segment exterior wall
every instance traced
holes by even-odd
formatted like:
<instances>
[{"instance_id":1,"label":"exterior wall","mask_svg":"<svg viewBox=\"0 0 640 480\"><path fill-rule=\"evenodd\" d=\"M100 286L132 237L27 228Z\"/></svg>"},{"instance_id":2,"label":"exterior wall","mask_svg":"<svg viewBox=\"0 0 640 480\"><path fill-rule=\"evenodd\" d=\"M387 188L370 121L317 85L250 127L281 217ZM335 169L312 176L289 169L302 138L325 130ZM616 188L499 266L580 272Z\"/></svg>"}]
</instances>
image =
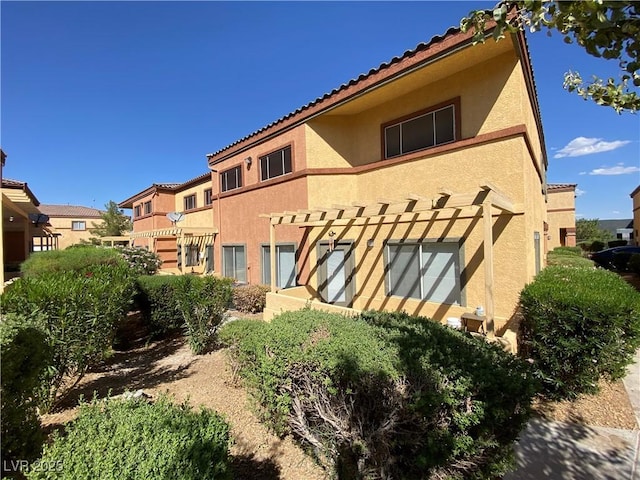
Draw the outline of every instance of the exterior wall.
<instances>
[{"instance_id":1,"label":"exterior wall","mask_svg":"<svg viewBox=\"0 0 640 480\"><path fill-rule=\"evenodd\" d=\"M133 218L133 232L136 233L163 228L171 227L171 223L166 216L167 213L174 211L174 194L163 191L158 191L141 197L133 203L133 207L140 205L142 215ZM177 266L176 247L176 243L175 238L145 238L135 238L132 245L145 248L156 253L162 261L161 269L175 268ZM144 214L144 202L151 201L152 210L150 214ZM132 210L133 217L135 210Z\"/></svg>"},{"instance_id":2,"label":"exterior wall","mask_svg":"<svg viewBox=\"0 0 640 480\"><path fill-rule=\"evenodd\" d=\"M549 250L553 249L560 246L575 246L576 242L575 231L576 227L575 222L575 191L573 186L565 189L548 189L548 203L547 208L549 228L548 246ZM561 229L567 232L566 236L563 239Z\"/></svg>"},{"instance_id":3,"label":"exterior wall","mask_svg":"<svg viewBox=\"0 0 640 480\"><path fill-rule=\"evenodd\" d=\"M64 249L72 245L82 243L83 239L86 243L92 235L88 229L94 228L93 224L99 225L101 222L101 217L56 217L50 216L49 221L54 232L61 234L58 238L58 249ZM80 221L85 222L85 230L72 230L72 222L76 221Z\"/></svg>"},{"instance_id":4,"label":"exterior wall","mask_svg":"<svg viewBox=\"0 0 640 480\"><path fill-rule=\"evenodd\" d=\"M185 213L185 219L179 223L180 227L213 227L212 204L205 206L205 198L204 191L212 187L211 178L207 180L194 186L180 190L175 192L173 211ZM194 194L196 197L196 208L189 210L185 210L185 198Z\"/></svg>"},{"instance_id":5,"label":"exterior wall","mask_svg":"<svg viewBox=\"0 0 640 480\"><path fill-rule=\"evenodd\" d=\"M640 246L640 185L631 194L633 211L634 241L635 245Z\"/></svg>"}]
</instances>

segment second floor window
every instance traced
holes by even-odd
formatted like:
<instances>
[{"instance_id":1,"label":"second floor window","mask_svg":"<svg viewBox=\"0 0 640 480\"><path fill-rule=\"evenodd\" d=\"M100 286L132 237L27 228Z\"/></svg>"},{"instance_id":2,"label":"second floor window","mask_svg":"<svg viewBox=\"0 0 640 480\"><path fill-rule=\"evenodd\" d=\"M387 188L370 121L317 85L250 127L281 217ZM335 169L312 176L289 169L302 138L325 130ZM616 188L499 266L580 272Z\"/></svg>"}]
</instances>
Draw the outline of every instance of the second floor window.
<instances>
[{"instance_id":1,"label":"second floor window","mask_svg":"<svg viewBox=\"0 0 640 480\"><path fill-rule=\"evenodd\" d=\"M86 222L82 221L72 221L72 230L77 231L84 231L86 228Z\"/></svg>"},{"instance_id":2,"label":"second floor window","mask_svg":"<svg viewBox=\"0 0 640 480\"><path fill-rule=\"evenodd\" d=\"M292 172L292 156L291 145L271 153L260 158L261 179L262 181L284 175Z\"/></svg>"},{"instance_id":3,"label":"second floor window","mask_svg":"<svg viewBox=\"0 0 640 480\"><path fill-rule=\"evenodd\" d=\"M141 205L136 205L134 208L134 218L140 217L141 215Z\"/></svg>"},{"instance_id":4,"label":"second floor window","mask_svg":"<svg viewBox=\"0 0 640 480\"><path fill-rule=\"evenodd\" d=\"M184 210L188 210L195 209L196 207L196 196L197 195L194 194L187 196L184 197Z\"/></svg>"},{"instance_id":5,"label":"second floor window","mask_svg":"<svg viewBox=\"0 0 640 480\"><path fill-rule=\"evenodd\" d=\"M221 191L223 192L239 188L242 186L242 174L241 165L220 173L221 181Z\"/></svg>"},{"instance_id":6,"label":"second floor window","mask_svg":"<svg viewBox=\"0 0 640 480\"><path fill-rule=\"evenodd\" d=\"M451 142L455 140L455 109L453 104L448 106L389 125L384 128L385 158L390 158Z\"/></svg>"},{"instance_id":7,"label":"second floor window","mask_svg":"<svg viewBox=\"0 0 640 480\"><path fill-rule=\"evenodd\" d=\"M210 188L204 190L204 201L205 205L211 205L213 200L213 198L212 189Z\"/></svg>"},{"instance_id":8,"label":"second floor window","mask_svg":"<svg viewBox=\"0 0 640 480\"><path fill-rule=\"evenodd\" d=\"M151 201L148 201L144 203L144 214L146 215L151 213L152 212L152 208Z\"/></svg>"}]
</instances>

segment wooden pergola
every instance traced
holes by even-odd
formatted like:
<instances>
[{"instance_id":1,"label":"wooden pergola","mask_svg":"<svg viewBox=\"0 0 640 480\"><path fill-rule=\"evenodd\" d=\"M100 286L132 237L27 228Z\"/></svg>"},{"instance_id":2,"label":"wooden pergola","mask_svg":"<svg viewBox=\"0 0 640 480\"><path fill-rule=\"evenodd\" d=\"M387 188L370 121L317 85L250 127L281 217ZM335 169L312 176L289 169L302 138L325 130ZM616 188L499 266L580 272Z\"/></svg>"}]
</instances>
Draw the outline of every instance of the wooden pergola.
<instances>
[{"instance_id":1,"label":"wooden pergola","mask_svg":"<svg viewBox=\"0 0 640 480\"><path fill-rule=\"evenodd\" d=\"M493 250L493 224L492 217L495 209L498 213L514 214L523 212L523 205L515 205L509 197L489 182L482 182L477 191L469 193L455 193L441 187L436 197L431 198L411 193L401 200L380 199L373 203L365 203L355 202L350 205L334 205L306 210L288 211L280 213L263 214L259 217L270 218L270 264L276 266L276 237L275 230L277 225L297 225L302 227L343 226L354 226L363 225L370 219L379 218L385 223L384 217L393 216L397 218L409 214L413 216L420 214L426 220L438 215L438 219L465 218L475 217L481 213L483 218L484 245L485 295L485 307L488 336L494 336L494 291ZM271 268L270 288L272 292L276 292L276 268Z\"/></svg>"}]
</instances>

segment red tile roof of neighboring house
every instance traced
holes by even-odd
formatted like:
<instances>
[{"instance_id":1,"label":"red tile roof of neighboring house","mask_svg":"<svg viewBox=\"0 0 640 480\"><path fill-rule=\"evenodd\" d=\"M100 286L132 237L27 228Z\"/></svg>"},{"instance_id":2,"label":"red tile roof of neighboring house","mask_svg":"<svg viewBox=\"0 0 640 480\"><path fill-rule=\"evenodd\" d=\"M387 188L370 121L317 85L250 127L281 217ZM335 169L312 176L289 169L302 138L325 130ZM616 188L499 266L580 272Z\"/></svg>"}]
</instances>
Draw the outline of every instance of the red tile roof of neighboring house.
<instances>
[{"instance_id":1,"label":"red tile roof of neighboring house","mask_svg":"<svg viewBox=\"0 0 640 480\"><path fill-rule=\"evenodd\" d=\"M67 217L90 218L100 218L103 212L100 210L93 208L81 206L65 205L47 205L41 204L39 209L42 213L51 217Z\"/></svg>"},{"instance_id":2,"label":"red tile roof of neighboring house","mask_svg":"<svg viewBox=\"0 0 640 480\"><path fill-rule=\"evenodd\" d=\"M132 208L132 206L126 206L138 200L140 198L148 195L158 189L172 191L178 191L196 185L201 182L210 179L211 173L209 172L181 183L155 183L118 204L119 208Z\"/></svg>"},{"instance_id":3,"label":"red tile roof of neighboring house","mask_svg":"<svg viewBox=\"0 0 640 480\"><path fill-rule=\"evenodd\" d=\"M29 188L27 183L22 181L14 180L6 178L2 178L1 188L18 189L22 189L25 193L31 200L35 206L39 206L40 203L33 193Z\"/></svg>"},{"instance_id":4,"label":"red tile roof of neighboring house","mask_svg":"<svg viewBox=\"0 0 640 480\"><path fill-rule=\"evenodd\" d=\"M465 43L471 43L471 32L464 33L458 28L450 27L443 36L435 35L428 43L421 43L411 50L407 50L401 57L395 57L389 61L348 82L258 130L213 153L207 154L210 165L222 160L221 155L230 150L224 158L229 155L234 154L256 141L274 135L280 131L294 126L325 110L342 102L347 101L355 95L392 77L436 58L447 53ZM530 82L532 97L532 105L539 128L540 139L543 146L543 155L546 164L541 118L537 101L536 85L531 68L531 58L523 31L515 34L518 38L517 44L523 53L523 64L525 71L525 76ZM496 24L492 21L487 22L486 33L490 32Z\"/></svg>"}]
</instances>

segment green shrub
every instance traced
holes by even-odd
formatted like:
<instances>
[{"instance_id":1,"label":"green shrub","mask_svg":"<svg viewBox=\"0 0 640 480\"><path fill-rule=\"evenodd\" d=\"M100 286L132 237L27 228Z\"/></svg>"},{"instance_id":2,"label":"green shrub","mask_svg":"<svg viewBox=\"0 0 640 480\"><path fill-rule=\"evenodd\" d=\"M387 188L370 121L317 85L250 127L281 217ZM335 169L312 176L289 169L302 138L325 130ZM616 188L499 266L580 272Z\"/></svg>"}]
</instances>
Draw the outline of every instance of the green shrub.
<instances>
[{"instance_id":1,"label":"green shrub","mask_svg":"<svg viewBox=\"0 0 640 480\"><path fill-rule=\"evenodd\" d=\"M612 240L607 242L607 248L612 248L621 246L625 246L628 244L627 240L624 240L620 239L622 240Z\"/></svg>"},{"instance_id":2,"label":"green shrub","mask_svg":"<svg viewBox=\"0 0 640 480\"><path fill-rule=\"evenodd\" d=\"M0 318L1 395L1 445L3 461L2 472L6 473L12 461L24 460L31 461L39 457L44 436L40 427L40 421L37 410L39 398L43 391L44 373L51 363L52 357L45 333L39 328L37 320L18 315L9 314Z\"/></svg>"},{"instance_id":3,"label":"green shrub","mask_svg":"<svg viewBox=\"0 0 640 480\"><path fill-rule=\"evenodd\" d=\"M254 313L261 312L264 310L266 303L266 293L270 291L270 287L265 285L244 285L233 288L233 304L237 310L247 313Z\"/></svg>"},{"instance_id":4,"label":"green shrub","mask_svg":"<svg viewBox=\"0 0 640 480\"><path fill-rule=\"evenodd\" d=\"M537 388L528 364L498 348L422 318L412 318L403 314L367 313L353 319L311 310L283 313L270 323L241 320L227 324L220 332L220 339L229 345L240 374L253 389L257 401L263 408L263 417L280 434L290 432L306 447L311 449L318 460L338 478L485 478L502 474L513 461L512 443L530 416L530 402Z\"/></svg>"},{"instance_id":5,"label":"green shrub","mask_svg":"<svg viewBox=\"0 0 640 480\"><path fill-rule=\"evenodd\" d=\"M36 252L30 255L28 259L21 264L21 271L25 277L32 277L48 273L69 271L82 272L96 265L110 265L125 264L122 256L114 249L86 245L88 246L79 246L71 249Z\"/></svg>"},{"instance_id":6,"label":"green shrub","mask_svg":"<svg viewBox=\"0 0 640 480\"><path fill-rule=\"evenodd\" d=\"M627 266L627 270L628 270L637 274L640 274L640 254L632 254L630 258L629 259Z\"/></svg>"},{"instance_id":7,"label":"green shrub","mask_svg":"<svg viewBox=\"0 0 640 480\"><path fill-rule=\"evenodd\" d=\"M581 248L577 246L574 247L566 246L555 247L551 252L548 253L552 253L555 255L565 255L578 256L582 256L582 250Z\"/></svg>"},{"instance_id":8,"label":"green shrub","mask_svg":"<svg viewBox=\"0 0 640 480\"><path fill-rule=\"evenodd\" d=\"M162 262L157 254L141 247L126 247L118 246L113 249L118 252L124 259L132 271L132 274L136 276L147 275L154 275L160 267Z\"/></svg>"},{"instance_id":9,"label":"green shrub","mask_svg":"<svg viewBox=\"0 0 640 480\"><path fill-rule=\"evenodd\" d=\"M81 378L89 366L96 364L110 352L118 322L125 317L131 303L134 289L128 268L121 264L111 265L95 265L85 272L52 272L21 279L11 284L0 298L4 312L39 314L41 328L46 334L49 345L53 352L53 365L47 370L50 389L50 401L54 401L66 376Z\"/></svg>"},{"instance_id":10,"label":"green shrub","mask_svg":"<svg viewBox=\"0 0 640 480\"><path fill-rule=\"evenodd\" d=\"M184 321L190 347L195 354L200 354L206 352L213 342L218 328L224 319L224 314L231 300L231 289L232 279L211 277L211 276L198 277L190 275L179 276L175 286L177 306Z\"/></svg>"},{"instance_id":11,"label":"green shrub","mask_svg":"<svg viewBox=\"0 0 640 480\"><path fill-rule=\"evenodd\" d=\"M605 243L601 241L597 240L593 241L592 241L589 247L589 251L592 252L597 252L603 250L605 247Z\"/></svg>"},{"instance_id":12,"label":"green shrub","mask_svg":"<svg viewBox=\"0 0 640 480\"><path fill-rule=\"evenodd\" d=\"M521 293L520 297L523 313L519 343L519 351L522 356L533 360L538 375L543 381L543 394L553 399L575 398L579 394L596 392L598 381L601 377L616 379L622 377L640 343L640 294L616 274L600 269L581 269L556 266L546 268Z\"/></svg>"},{"instance_id":13,"label":"green shrub","mask_svg":"<svg viewBox=\"0 0 640 480\"><path fill-rule=\"evenodd\" d=\"M137 285L139 294L137 297L137 303L150 327L153 334L158 336L184 326L184 321L178 305L176 294L176 286L180 277L169 275L155 275L151 276L141 276L137 278Z\"/></svg>"},{"instance_id":14,"label":"green shrub","mask_svg":"<svg viewBox=\"0 0 640 480\"><path fill-rule=\"evenodd\" d=\"M41 463L45 465L60 465L59 471L52 470L28 473L28 479L117 479L121 478L198 480L203 479L222 480L230 477L228 454L229 442L229 427L221 417L210 410L202 409L196 413L186 404L174 405L165 397L161 397L156 403L148 403L143 400L122 400L94 401L90 404L81 405L78 418L68 425L63 435L54 432L53 442L45 447Z\"/></svg>"},{"instance_id":15,"label":"green shrub","mask_svg":"<svg viewBox=\"0 0 640 480\"><path fill-rule=\"evenodd\" d=\"M559 265L579 267L585 267L594 268L594 263L589 258L583 257L580 247L559 247L547 253L547 265Z\"/></svg>"}]
</instances>

